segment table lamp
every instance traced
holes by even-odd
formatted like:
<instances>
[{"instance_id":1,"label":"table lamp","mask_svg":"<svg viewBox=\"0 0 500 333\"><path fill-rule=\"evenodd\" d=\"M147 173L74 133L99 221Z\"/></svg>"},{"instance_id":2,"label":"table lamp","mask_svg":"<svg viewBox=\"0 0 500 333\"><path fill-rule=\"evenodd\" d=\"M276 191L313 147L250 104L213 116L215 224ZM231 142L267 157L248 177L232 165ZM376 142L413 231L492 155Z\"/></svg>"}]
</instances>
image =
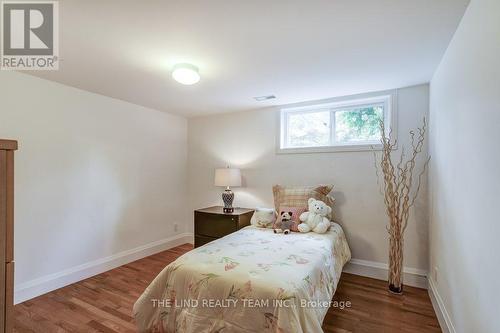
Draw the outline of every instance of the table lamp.
<instances>
[{"instance_id":1,"label":"table lamp","mask_svg":"<svg viewBox=\"0 0 500 333\"><path fill-rule=\"evenodd\" d=\"M240 169L232 168L226 167L228 168L220 168L215 170L215 186L226 187L225 191L222 194L222 199L224 204L223 213L233 213L234 209L232 205L234 198L234 193L230 189L230 187L241 186L241 174Z\"/></svg>"}]
</instances>

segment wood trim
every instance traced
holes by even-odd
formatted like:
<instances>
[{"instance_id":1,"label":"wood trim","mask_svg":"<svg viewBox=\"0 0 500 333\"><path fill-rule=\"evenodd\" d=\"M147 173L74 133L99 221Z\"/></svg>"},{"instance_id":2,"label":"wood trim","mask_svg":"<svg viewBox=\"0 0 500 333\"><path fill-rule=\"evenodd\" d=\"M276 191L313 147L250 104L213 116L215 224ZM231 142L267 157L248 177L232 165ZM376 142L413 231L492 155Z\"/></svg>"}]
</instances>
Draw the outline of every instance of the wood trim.
<instances>
[{"instance_id":1,"label":"wood trim","mask_svg":"<svg viewBox=\"0 0 500 333\"><path fill-rule=\"evenodd\" d=\"M4 150L0 150L0 332L4 332L6 320L5 314L6 306L5 289L6 277L6 259L5 255L6 241L6 210L7 198L5 189L7 180L7 174L6 170L7 162L7 152Z\"/></svg>"},{"instance_id":2,"label":"wood trim","mask_svg":"<svg viewBox=\"0 0 500 333\"><path fill-rule=\"evenodd\" d=\"M13 309L14 287L14 271L13 254L14 248L13 244L14 240L14 152L18 147L17 141L0 139L0 333L11 333L13 330Z\"/></svg>"},{"instance_id":3,"label":"wood trim","mask_svg":"<svg viewBox=\"0 0 500 333\"><path fill-rule=\"evenodd\" d=\"M8 152L7 150L6 168L7 177L6 182L6 246L5 259L7 263L14 260L14 244L13 246L14 238L14 151L10 150Z\"/></svg>"},{"instance_id":4,"label":"wood trim","mask_svg":"<svg viewBox=\"0 0 500 333\"><path fill-rule=\"evenodd\" d=\"M11 262L6 265L6 289L5 293L6 307L5 311L6 315L5 328L5 333L9 333L13 332L14 310L14 262Z\"/></svg>"},{"instance_id":5,"label":"wood trim","mask_svg":"<svg viewBox=\"0 0 500 333\"><path fill-rule=\"evenodd\" d=\"M12 140L0 139L0 150L17 150L18 148L18 142L14 140Z\"/></svg>"}]
</instances>

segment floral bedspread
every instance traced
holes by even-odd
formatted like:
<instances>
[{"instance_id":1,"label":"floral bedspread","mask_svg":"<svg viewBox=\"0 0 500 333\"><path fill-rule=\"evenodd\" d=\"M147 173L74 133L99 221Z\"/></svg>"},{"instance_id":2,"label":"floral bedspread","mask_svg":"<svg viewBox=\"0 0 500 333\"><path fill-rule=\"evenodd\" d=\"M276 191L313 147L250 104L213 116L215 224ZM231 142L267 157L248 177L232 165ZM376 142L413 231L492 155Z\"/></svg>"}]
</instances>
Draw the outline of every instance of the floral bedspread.
<instances>
[{"instance_id":1,"label":"floral bedspread","mask_svg":"<svg viewBox=\"0 0 500 333\"><path fill-rule=\"evenodd\" d=\"M166 267L154 280L134 305L134 315L139 332L322 332L321 326L338 283L343 266L350 258L351 254L342 227L333 223L327 234L306 233L274 234L271 229L262 229L251 226L188 252Z\"/></svg>"}]
</instances>

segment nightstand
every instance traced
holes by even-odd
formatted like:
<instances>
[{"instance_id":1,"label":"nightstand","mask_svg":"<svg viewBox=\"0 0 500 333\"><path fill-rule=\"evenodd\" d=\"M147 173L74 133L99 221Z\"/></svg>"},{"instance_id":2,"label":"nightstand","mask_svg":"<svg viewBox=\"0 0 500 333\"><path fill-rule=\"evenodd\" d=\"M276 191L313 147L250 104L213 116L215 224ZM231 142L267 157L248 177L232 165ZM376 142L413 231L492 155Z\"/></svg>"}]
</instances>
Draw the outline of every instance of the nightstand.
<instances>
[{"instance_id":1,"label":"nightstand","mask_svg":"<svg viewBox=\"0 0 500 333\"><path fill-rule=\"evenodd\" d=\"M243 208L234 208L234 212L230 213L224 213L221 205L207 208L195 210L194 215L195 248L219 238L223 237L244 227L250 225L250 220L255 210Z\"/></svg>"}]
</instances>

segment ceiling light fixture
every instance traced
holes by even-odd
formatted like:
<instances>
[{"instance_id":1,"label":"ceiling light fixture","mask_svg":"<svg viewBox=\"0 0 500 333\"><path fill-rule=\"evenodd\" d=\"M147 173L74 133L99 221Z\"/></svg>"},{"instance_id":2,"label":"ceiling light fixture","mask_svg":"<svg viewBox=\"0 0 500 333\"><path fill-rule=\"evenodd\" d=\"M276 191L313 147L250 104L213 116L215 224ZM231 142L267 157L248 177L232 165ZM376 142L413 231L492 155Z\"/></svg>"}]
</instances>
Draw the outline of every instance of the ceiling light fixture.
<instances>
[{"instance_id":1,"label":"ceiling light fixture","mask_svg":"<svg viewBox=\"0 0 500 333\"><path fill-rule=\"evenodd\" d=\"M200 80L200 76L197 67L190 64L183 63L185 64L178 64L174 66L172 73L172 77L178 82L185 85L191 85L196 83Z\"/></svg>"}]
</instances>

